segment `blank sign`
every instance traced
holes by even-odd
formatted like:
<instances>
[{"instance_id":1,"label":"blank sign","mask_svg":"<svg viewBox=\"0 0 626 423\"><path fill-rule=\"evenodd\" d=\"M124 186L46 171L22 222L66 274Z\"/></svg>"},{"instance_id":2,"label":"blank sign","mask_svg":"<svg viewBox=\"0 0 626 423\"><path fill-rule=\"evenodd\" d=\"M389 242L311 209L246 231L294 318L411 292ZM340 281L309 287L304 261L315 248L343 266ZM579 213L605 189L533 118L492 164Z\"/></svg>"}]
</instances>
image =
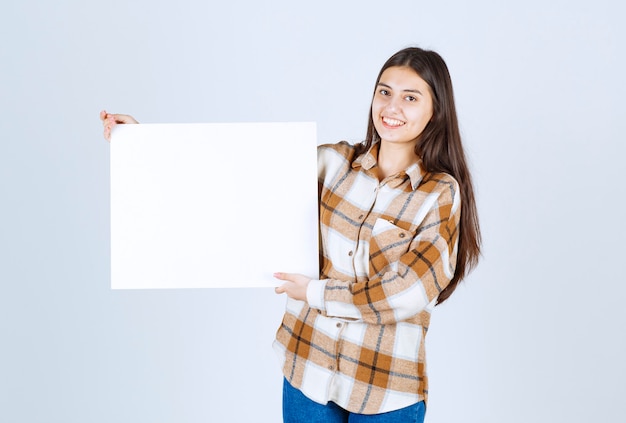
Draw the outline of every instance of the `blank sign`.
<instances>
[{"instance_id":1,"label":"blank sign","mask_svg":"<svg viewBox=\"0 0 626 423\"><path fill-rule=\"evenodd\" d=\"M210 124L158 124L118 125L113 131L111 143L111 284L114 289L249 287L277 286L281 283L271 275L278 271L302 273L314 278L318 276L318 248L316 130L315 123L214 123Z\"/></svg>"}]
</instances>

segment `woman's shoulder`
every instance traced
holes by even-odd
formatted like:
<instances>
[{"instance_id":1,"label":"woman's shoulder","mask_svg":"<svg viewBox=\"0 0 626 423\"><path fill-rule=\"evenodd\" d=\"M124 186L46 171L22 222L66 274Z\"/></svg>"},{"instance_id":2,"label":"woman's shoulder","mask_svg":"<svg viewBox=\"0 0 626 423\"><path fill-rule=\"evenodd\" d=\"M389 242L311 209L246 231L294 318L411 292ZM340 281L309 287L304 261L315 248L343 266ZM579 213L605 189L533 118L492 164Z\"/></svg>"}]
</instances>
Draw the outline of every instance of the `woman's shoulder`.
<instances>
[{"instance_id":1,"label":"woman's shoulder","mask_svg":"<svg viewBox=\"0 0 626 423\"><path fill-rule=\"evenodd\" d=\"M336 143L331 143L318 145L318 152L333 152L337 154L340 154L344 156L349 156L353 154L355 150L355 146L347 141L340 141Z\"/></svg>"},{"instance_id":2,"label":"woman's shoulder","mask_svg":"<svg viewBox=\"0 0 626 423\"><path fill-rule=\"evenodd\" d=\"M318 176L326 178L346 170L349 169L353 160L355 152L355 146L347 141L342 141L332 144L322 144L317 147L318 169Z\"/></svg>"},{"instance_id":3,"label":"woman's shoulder","mask_svg":"<svg viewBox=\"0 0 626 423\"><path fill-rule=\"evenodd\" d=\"M451 185L458 186L458 182L453 176L448 173L444 172L428 172L424 178L424 183L429 181L436 184Z\"/></svg>"},{"instance_id":4,"label":"woman's shoulder","mask_svg":"<svg viewBox=\"0 0 626 423\"><path fill-rule=\"evenodd\" d=\"M352 144L347 141L341 141L336 143L330 144L322 144L317 147L318 155L318 160L322 161L327 160L335 160L342 159L350 164L353 160L356 149L354 144Z\"/></svg>"},{"instance_id":5,"label":"woman's shoulder","mask_svg":"<svg viewBox=\"0 0 626 423\"><path fill-rule=\"evenodd\" d=\"M459 196L460 192L460 187L458 181L450 174L443 172L428 172L424 177L417 189L428 194L438 194L440 202L451 203L456 203L460 200Z\"/></svg>"}]
</instances>

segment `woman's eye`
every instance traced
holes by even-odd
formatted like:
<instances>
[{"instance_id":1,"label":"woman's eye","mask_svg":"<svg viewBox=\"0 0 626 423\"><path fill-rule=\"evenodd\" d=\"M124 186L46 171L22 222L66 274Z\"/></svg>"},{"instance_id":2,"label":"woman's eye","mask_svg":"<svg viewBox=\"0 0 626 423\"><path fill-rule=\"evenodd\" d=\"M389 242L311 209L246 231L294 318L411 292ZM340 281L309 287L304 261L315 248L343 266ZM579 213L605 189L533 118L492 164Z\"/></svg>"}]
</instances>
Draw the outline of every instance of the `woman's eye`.
<instances>
[{"instance_id":1,"label":"woman's eye","mask_svg":"<svg viewBox=\"0 0 626 423\"><path fill-rule=\"evenodd\" d=\"M378 92L382 95L385 96L389 95L389 91L385 89L382 89Z\"/></svg>"},{"instance_id":2,"label":"woman's eye","mask_svg":"<svg viewBox=\"0 0 626 423\"><path fill-rule=\"evenodd\" d=\"M408 96L404 98L407 99L405 100L412 102L417 101L417 98L413 96Z\"/></svg>"}]
</instances>

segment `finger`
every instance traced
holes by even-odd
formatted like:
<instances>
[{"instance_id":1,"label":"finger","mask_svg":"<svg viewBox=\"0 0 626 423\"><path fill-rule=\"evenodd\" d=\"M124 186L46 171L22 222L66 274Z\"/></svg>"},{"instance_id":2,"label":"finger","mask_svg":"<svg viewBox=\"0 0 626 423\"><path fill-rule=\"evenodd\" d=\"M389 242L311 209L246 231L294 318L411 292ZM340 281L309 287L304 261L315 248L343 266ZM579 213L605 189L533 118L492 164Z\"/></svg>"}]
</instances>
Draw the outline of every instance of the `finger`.
<instances>
[{"instance_id":1,"label":"finger","mask_svg":"<svg viewBox=\"0 0 626 423\"><path fill-rule=\"evenodd\" d=\"M113 116L116 123L131 124L136 124L138 123L132 116L123 114L115 114Z\"/></svg>"},{"instance_id":2,"label":"finger","mask_svg":"<svg viewBox=\"0 0 626 423\"><path fill-rule=\"evenodd\" d=\"M110 142L111 134L112 127L110 123L106 122L104 128L104 138L108 141Z\"/></svg>"},{"instance_id":3,"label":"finger","mask_svg":"<svg viewBox=\"0 0 626 423\"><path fill-rule=\"evenodd\" d=\"M280 272L276 272L278 273L274 273L274 277L275 277L278 279L286 281L295 282L297 274L296 276L296 274Z\"/></svg>"},{"instance_id":4,"label":"finger","mask_svg":"<svg viewBox=\"0 0 626 423\"><path fill-rule=\"evenodd\" d=\"M106 120L107 114L106 110L101 110L99 116L102 121Z\"/></svg>"}]
</instances>

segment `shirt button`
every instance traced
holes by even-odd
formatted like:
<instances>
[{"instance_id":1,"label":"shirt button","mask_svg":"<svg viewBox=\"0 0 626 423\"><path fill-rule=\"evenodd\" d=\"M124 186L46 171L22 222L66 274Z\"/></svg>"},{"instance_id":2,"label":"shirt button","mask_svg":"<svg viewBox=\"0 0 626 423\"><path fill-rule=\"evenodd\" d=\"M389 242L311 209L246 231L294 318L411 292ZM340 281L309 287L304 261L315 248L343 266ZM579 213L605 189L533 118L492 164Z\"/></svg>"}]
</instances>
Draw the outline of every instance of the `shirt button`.
<instances>
[{"instance_id":1,"label":"shirt button","mask_svg":"<svg viewBox=\"0 0 626 423\"><path fill-rule=\"evenodd\" d=\"M363 219L364 215L362 214L358 217L358 221L359 220Z\"/></svg>"},{"instance_id":2,"label":"shirt button","mask_svg":"<svg viewBox=\"0 0 626 423\"><path fill-rule=\"evenodd\" d=\"M333 365L329 365L328 368L329 370L333 371L334 370L334 366Z\"/></svg>"},{"instance_id":3,"label":"shirt button","mask_svg":"<svg viewBox=\"0 0 626 423\"><path fill-rule=\"evenodd\" d=\"M353 255L353 251L349 251L348 255L351 257Z\"/></svg>"},{"instance_id":4,"label":"shirt button","mask_svg":"<svg viewBox=\"0 0 626 423\"><path fill-rule=\"evenodd\" d=\"M342 327L342 323L337 323L336 326L337 328L341 328Z\"/></svg>"},{"instance_id":5,"label":"shirt button","mask_svg":"<svg viewBox=\"0 0 626 423\"><path fill-rule=\"evenodd\" d=\"M404 233L400 233L399 236L400 238L404 238L405 236L405 234Z\"/></svg>"}]
</instances>

